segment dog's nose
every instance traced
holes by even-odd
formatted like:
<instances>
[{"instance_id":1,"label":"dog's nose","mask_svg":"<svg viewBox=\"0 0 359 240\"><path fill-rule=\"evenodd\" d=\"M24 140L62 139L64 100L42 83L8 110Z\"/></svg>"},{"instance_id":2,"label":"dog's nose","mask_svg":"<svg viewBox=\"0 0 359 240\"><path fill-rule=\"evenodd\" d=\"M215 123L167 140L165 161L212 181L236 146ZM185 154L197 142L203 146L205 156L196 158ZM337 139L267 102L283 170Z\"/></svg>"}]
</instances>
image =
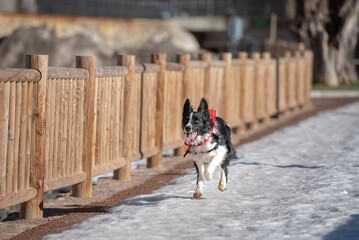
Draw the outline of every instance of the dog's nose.
<instances>
[{"instance_id":1,"label":"dog's nose","mask_svg":"<svg viewBox=\"0 0 359 240\"><path fill-rule=\"evenodd\" d=\"M188 133L189 132L191 131L191 127L190 126L186 126L185 129Z\"/></svg>"}]
</instances>

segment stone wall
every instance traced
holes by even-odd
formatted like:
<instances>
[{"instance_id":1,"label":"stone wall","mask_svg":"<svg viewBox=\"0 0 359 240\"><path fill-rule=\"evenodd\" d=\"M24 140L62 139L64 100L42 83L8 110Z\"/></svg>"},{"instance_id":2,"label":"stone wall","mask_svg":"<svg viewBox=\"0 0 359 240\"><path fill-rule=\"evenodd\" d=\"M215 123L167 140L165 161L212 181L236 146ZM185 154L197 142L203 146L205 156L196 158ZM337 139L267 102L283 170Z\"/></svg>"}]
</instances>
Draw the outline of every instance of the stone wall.
<instances>
[{"instance_id":1,"label":"stone wall","mask_svg":"<svg viewBox=\"0 0 359 240\"><path fill-rule=\"evenodd\" d=\"M104 65L113 64L114 56L118 53L123 53L136 54L138 62L148 62L150 53L168 53L170 61L175 59L175 54L182 53L193 53L199 50L199 45L195 37L174 21L155 20L143 19L129 20L102 18L72 17L45 15L0 14L0 38L5 38L1 41L0 48L0 68L9 67L20 67L23 62L23 55L30 53L50 54L50 64L58 66L74 66L74 60L76 55L95 55L98 60L98 65Z\"/></svg>"}]
</instances>

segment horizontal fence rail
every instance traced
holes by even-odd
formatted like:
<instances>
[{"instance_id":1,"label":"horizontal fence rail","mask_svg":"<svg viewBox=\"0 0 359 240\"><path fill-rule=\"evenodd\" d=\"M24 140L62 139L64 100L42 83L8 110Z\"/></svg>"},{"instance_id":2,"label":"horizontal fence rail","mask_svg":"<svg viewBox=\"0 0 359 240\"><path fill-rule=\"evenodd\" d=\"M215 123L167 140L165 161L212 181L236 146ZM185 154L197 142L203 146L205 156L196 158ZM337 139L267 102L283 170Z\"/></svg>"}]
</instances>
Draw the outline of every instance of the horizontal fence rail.
<instances>
[{"instance_id":1,"label":"horizontal fence rail","mask_svg":"<svg viewBox=\"0 0 359 240\"><path fill-rule=\"evenodd\" d=\"M181 128L182 110L186 98L190 98L194 107L198 106L202 97L206 98L210 107L217 111L217 116L224 118L236 134L242 134L270 121L272 117L278 117L306 107L310 104L310 96L313 68L313 54L310 50L282 51L283 55L275 59L268 52L248 54L242 51L233 57L231 53L223 53L218 60L213 60L210 53L201 54L198 60L192 60L189 54L178 55L177 62L167 62L165 54L152 55L151 63L136 65L134 56L120 54L117 59L117 66L96 67L96 59L92 57L76 57L76 68L67 68L48 66L47 56L37 55L26 56L26 69L0 69L0 208L21 203L20 217L25 218L33 218L42 217L43 201L44 192L73 185L72 194L76 197L92 197L92 177L111 171L114 171L114 179L131 181L131 162L146 158L148 167L162 167L163 151L174 149L174 156L182 156L185 152L183 133Z\"/></svg>"}]
</instances>

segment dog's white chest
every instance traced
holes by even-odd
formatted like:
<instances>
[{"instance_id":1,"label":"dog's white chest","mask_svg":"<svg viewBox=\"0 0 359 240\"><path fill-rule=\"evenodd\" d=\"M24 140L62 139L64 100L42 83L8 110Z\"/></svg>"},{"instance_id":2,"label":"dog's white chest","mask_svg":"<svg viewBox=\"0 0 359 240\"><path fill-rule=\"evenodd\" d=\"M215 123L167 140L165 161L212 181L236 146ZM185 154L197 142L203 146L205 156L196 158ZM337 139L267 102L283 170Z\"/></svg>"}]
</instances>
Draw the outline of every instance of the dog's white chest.
<instances>
[{"instance_id":1,"label":"dog's white chest","mask_svg":"<svg viewBox=\"0 0 359 240\"><path fill-rule=\"evenodd\" d=\"M191 156L194 161L202 163L206 163L210 162L213 158L219 155L223 155L226 153L227 149L223 146L218 146L218 148L216 149L214 149L216 145L216 143L210 144L212 143L207 143L201 146L191 148Z\"/></svg>"}]
</instances>

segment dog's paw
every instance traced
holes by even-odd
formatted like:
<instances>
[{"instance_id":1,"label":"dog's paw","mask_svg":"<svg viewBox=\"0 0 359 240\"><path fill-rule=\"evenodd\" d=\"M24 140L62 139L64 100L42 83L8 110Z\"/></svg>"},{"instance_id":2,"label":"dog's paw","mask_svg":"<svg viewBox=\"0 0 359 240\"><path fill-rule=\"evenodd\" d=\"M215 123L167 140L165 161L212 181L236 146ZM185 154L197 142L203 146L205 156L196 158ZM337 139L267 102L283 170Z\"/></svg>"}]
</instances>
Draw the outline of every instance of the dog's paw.
<instances>
[{"instance_id":1,"label":"dog's paw","mask_svg":"<svg viewBox=\"0 0 359 240\"><path fill-rule=\"evenodd\" d=\"M206 170L204 174L205 179L208 181L212 180L214 177L213 173L210 172Z\"/></svg>"},{"instance_id":2,"label":"dog's paw","mask_svg":"<svg viewBox=\"0 0 359 240\"><path fill-rule=\"evenodd\" d=\"M219 185L218 187L220 191L225 191L227 188L226 184L223 182L221 181L220 180Z\"/></svg>"},{"instance_id":3,"label":"dog's paw","mask_svg":"<svg viewBox=\"0 0 359 240\"><path fill-rule=\"evenodd\" d=\"M193 197L197 199L202 196L202 192L200 191L195 191L193 195Z\"/></svg>"}]
</instances>

